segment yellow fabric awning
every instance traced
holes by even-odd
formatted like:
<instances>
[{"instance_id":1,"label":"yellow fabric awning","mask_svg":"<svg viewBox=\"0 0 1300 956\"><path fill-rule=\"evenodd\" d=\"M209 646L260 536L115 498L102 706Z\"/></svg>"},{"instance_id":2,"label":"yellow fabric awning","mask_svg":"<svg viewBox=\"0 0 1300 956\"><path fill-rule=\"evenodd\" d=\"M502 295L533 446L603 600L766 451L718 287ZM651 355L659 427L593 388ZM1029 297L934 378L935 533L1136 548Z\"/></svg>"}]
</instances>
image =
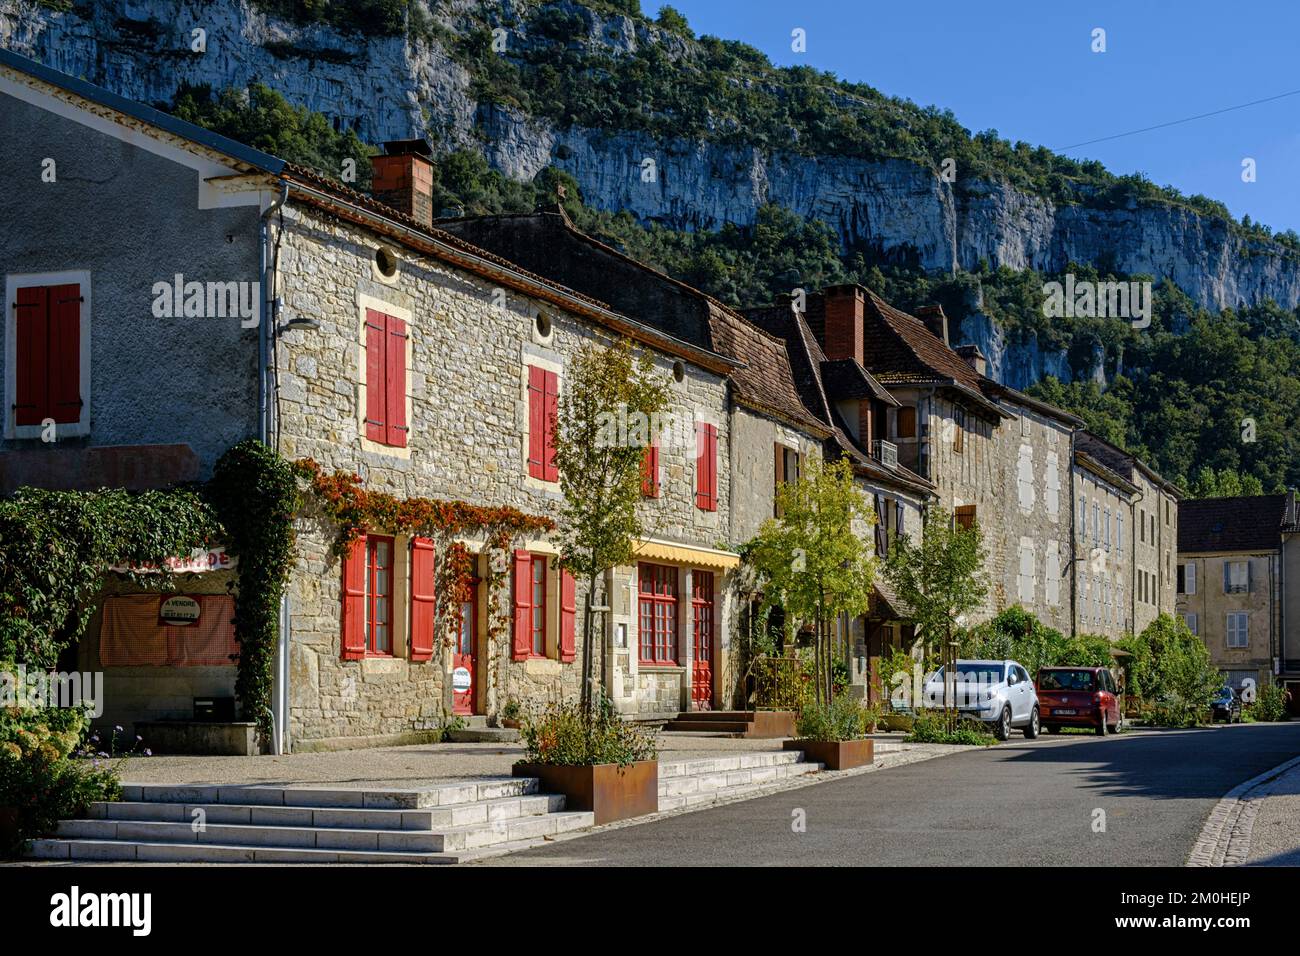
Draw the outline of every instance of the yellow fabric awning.
<instances>
[{"instance_id":1,"label":"yellow fabric awning","mask_svg":"<svg viewBox=\"0 0 1300 956\"><path fill-rule=\"evenodd\" d=\"M740 557L734 553L710 548L702 548L651 539L643 539L634 543L634 553L637 560L656 561L727 571L739 567Z\"/></svg>"}]
</instances>

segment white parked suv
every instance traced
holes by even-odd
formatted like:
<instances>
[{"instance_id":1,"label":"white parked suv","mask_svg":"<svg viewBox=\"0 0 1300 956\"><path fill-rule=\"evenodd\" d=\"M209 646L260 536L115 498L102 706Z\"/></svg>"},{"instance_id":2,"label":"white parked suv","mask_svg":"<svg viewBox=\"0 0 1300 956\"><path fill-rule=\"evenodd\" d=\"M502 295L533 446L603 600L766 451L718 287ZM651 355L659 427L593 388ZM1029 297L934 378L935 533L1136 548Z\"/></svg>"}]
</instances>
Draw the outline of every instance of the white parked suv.
<instances>
[{"instance_id":1,"label":"white parked suv","mask_svg":"<svg viewBox=\"0 0 1300 956\"><path fill-rule=\"evenodd\" d=\"M1022 729L1026 738L1037 738L1040 728L1040 709L1035 687L1024 667L1012 660L957 660L956 665L956 682L947 681L948 703L955 703L962 716L980 720L991 725L996 737L1001 740L1008 739L1013 728ZM926 707L945 707L945 671L942 667L927 678L924 689Z\"/></svg>"}]
</instances>

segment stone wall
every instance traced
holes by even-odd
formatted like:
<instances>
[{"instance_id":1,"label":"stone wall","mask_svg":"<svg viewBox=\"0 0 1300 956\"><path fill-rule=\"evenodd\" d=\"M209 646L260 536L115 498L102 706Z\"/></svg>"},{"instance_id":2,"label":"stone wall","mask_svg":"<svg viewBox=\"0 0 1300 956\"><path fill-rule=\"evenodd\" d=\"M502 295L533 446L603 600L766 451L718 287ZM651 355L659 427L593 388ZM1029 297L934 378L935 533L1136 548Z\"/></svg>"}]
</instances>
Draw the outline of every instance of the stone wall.
<instances>
[{"instance_id":1,"label":"stone wall","mask_svg":"<svg viewBox=\"0 0 1300 956\"><path fill-rule=\"evenodd\" d=\"M1135 539L1140 531L1135 525L1130 494L1090 471L1076 466L1074 478L1075 523L1078 561L1073 567L1077 591L1076 626L1079 633L1100 634L1114 640L1132 632L1136 597L1134 574ZM1102 520L1094 525L1094 514ZM1108 535L1106 529L1108 521L1111 529Z\"/></svg>"},{"instance_id":2,"label":"stone wall","mask_svg":"<svg viewBox=\"0 0 1300 956\"><path fill-rule=\"evenodd\" d=\"M559 516L559 487L528 476L526 462L528 418L526 364L536 364L559 371L562 392L566 362L584 342L612 343L613 337L549 305L501 290L489 282L402 248L397 276L387 280L374 265L378 237L305 206L289 205L279 268L287 315L317 319L319 330L286 332L277 356L281 452L291 458L310 456L328 470L342 468L362 474L369 487L398 495L456 499L480 505L513 505L528 513ZM292 683L295 747L342 738L376 740L433 732L450 706L448 653L439 653L427 664L403 659L340 660L341 573L324 530L303 535L290 591L294 612ZM656 366L671 384L672 412L686 427L661 441L661 495L643 503L646 536L707 548L727 538L731 479L727 450L731 441L724 379L686 363L682 382L672 380L673 358L656 354ZM408 320L408 448L392 450L365 440L361 426L362 316L366 307L384 309ZM578 693L585 583L578 582L577 661L562 664L552 652L546 659L510 660L508 622L503 646L487 650L482 676L490 687L478 709L494 716L509 698L529 706ZM695 455L692 420L714 423L718 432L718 511L702 512L694 501ZM511 596L503 592L480 597L508 613ZM543 540L519 543L537 553L553 553L555 547ZM667 692L655 688L633 696L662 700ZM550 317L549 333L538 331L538 313ZM634 616L628 639L635 649Z\"/></svg>"}]
</instances>

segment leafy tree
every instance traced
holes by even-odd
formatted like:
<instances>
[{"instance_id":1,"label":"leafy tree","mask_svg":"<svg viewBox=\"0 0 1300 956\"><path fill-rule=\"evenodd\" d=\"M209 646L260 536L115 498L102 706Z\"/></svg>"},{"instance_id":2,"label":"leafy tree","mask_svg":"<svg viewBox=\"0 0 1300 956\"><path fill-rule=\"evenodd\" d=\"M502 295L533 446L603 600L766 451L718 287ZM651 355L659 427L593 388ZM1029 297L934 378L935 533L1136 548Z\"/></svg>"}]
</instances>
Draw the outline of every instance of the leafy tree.
<instances>
[{"instance_id":1,"label":"leafy tree","mask_svg":"<svg viewBox=\"0 0 1300 956\"><path fill-rule=\"evenodd\" d=\"M834 659L831 646L831 625L839 614L854 616L867 612L877 563L861 531L875 524L876 518L854 480L850 464L844 460L828 463L813 458L798 481L785 483L777 489L776 500L780 518L768 519L745 548L746 557L757 570L768 602L779 602L789 618L815 626L816 700L823 704L832 701Z\"/></svg>"},{"instance_id":2,"label":"leafy tree","mask_svg":"<svg viewBox=\"0 0 1300 956\"><path fill-rule=\"evenodd\" d=\"M982 605L988 591L988 578L983 569L987 555L978 523L965 528L956 524L947 511L938 506L928 509L920 542L914 543L905 536L897 537L885 566L885 576L901 601L912 609L912 621L916 625L920 642L932 653L937 650L944 661L955 660L951 645L954 635L960 631L964 616Z\"/></svg>"},{"instance_id":3,"label":"leafy tree","mask_svg":"<svg viewBox=\"0 0 1300 956\"><path fill-rule=\"evenodd\" d=\"M668 407L669 389L665 376L656 371L649 353L636 354L628 339L611 346L586 344L577 352L569 368L555 423L555 464L564 498L559 531L561 567L588 582L584 616L581 704L585 713L591 713L595 633L593 603L599 577L611 568L632 562L634 542L644 533L639 507L642 501L641 468L646 444L651 440L650 427ZM609 425L624 415L627 422L643 421L646 426L642 431L629 426L623 436L613 433Z\"/></svg>"},{"instance_id":4,"label":"leafy tree","mask_svg":"<svg viewBox=\"0 0 1300 956\"><path fill-rule=\"evenodd\" d=\"M1199 470L1190 486L1191 497L1200 498L1255 496L1264 494L1262 483L1258 477L1249 474L1243 475L1234 469L1226 468L1217 470L1207 466Z\"/></svg>"},{"instance_id":5,"label":"leafy tree","mask_svg":"<svg viewBox=\"0 0 1300 956\"><path fill-rule=\"evenodd\" d=\"M666 4L660 8L655 22L663 28L693 39L694 34L689 25L685 16L674 7Z\"/></svg>"},{"instance_id":6,"label":"leafy tree","mask_svg":"<svg viewBox=\"0 0 1300 956\"><path fill-rule=\"evenodd\" d=\"M1126 664L1128 675L1127 690L1150 704L1152 721L1162 726L1194 726L1203 718L1214 695L1223 683L1223 677L1212 664L1207 647L1198 637L1192 634L1183 619L1161 614L1139 634L1119 642L1119 646L1131 654Z\"/></svg>"}]
</instances>

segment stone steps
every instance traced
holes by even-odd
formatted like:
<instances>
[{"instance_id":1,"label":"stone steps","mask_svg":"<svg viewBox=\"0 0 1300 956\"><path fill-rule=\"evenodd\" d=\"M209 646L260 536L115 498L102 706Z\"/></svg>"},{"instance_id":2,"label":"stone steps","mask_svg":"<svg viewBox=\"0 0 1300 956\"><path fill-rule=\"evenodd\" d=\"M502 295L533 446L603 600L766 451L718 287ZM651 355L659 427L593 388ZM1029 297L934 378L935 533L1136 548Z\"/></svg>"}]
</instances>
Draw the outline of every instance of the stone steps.
<instances>
[{"instance_id":1,"label":"stone steps","mask_svg":"<svg viewBox=\"0 0 1300 956\"><path fill-rule=\"evenodd\" d=\"M62 821L53 837L32 841L29 856L45 859L234 863L455 863L469 859L494 846L535 841L593 826L592 813L565 811L563 796L537 793L536 778L497 778L404 789L254 786L250 787L125 785L123 802L93 803L88 819Z\"/></svg>"},{"instance_id":2,"label":"stone steps","mask_svg":"<svg viewBox=\"0 0 1300 956\"><path fill-rule=\"evenodd\" d=\"M313 787L125 785L123 801L92 803L88 819L62 821L53 837L33 841L29 856L42 859L157 862L423 864L455 863L503 853L593 826L593 814L566 810L563 796L539 793L536 778L489 778L402 789ZM823 769L796 751L771 751L663 761L659 766L659 811L696 807L761 793L793 778Z\"/></svg>"}]
</instances>

